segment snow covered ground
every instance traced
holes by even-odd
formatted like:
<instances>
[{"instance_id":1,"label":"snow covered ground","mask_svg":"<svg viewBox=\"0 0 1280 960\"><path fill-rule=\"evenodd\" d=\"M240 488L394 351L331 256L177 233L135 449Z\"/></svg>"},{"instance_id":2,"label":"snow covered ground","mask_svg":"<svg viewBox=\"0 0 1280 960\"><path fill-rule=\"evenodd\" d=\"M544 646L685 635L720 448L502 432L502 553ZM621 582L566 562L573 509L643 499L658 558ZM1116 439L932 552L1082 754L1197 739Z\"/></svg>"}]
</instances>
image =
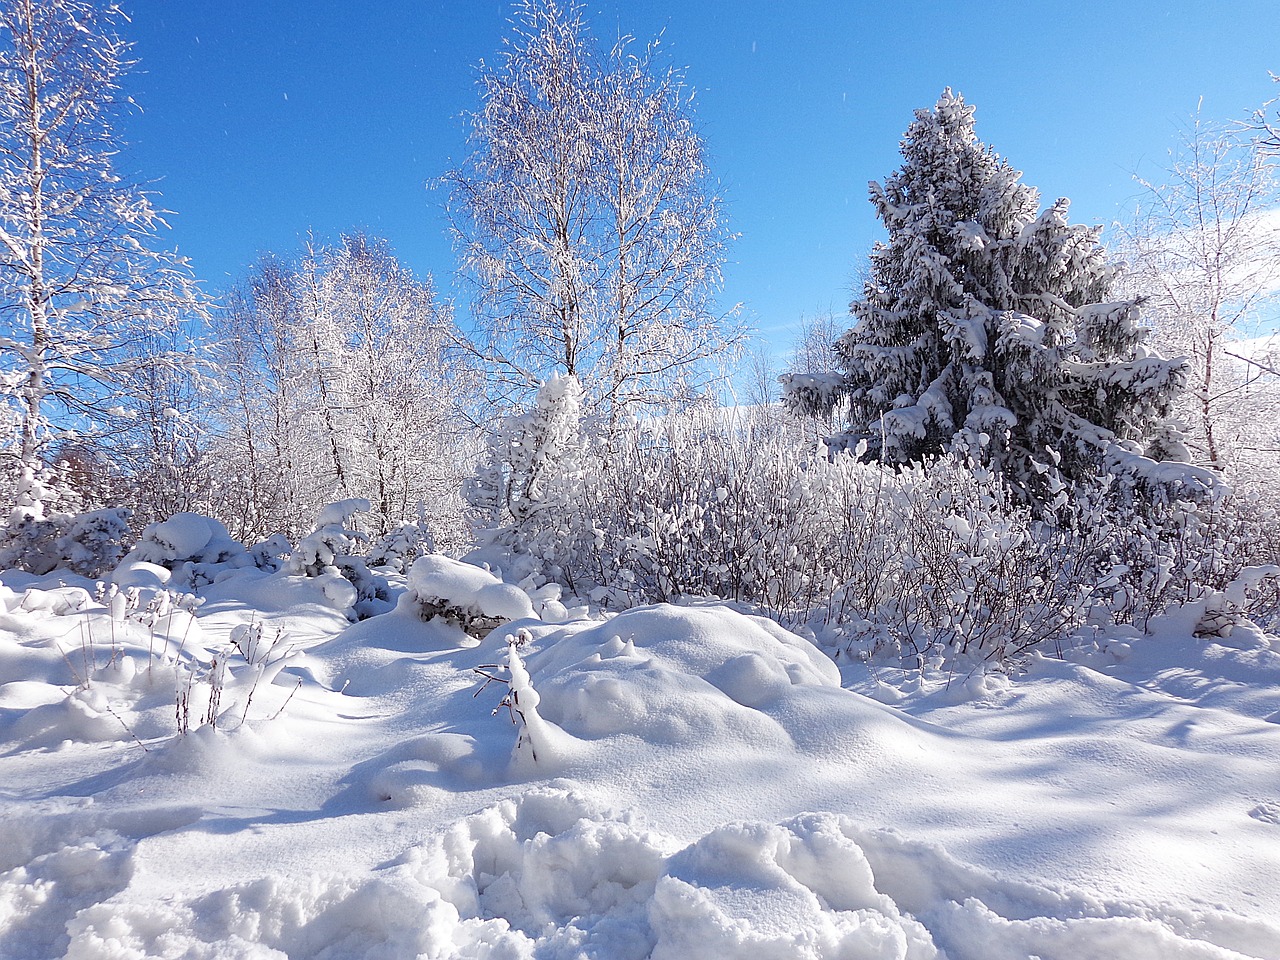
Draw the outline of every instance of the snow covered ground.
<instances>
[{"instance_id":1,"label":"snow covered ground","mask_svg":"<svg viewBox=\"0 0 1280 960\"><path fill-rule=\"evenodd\" d=\"M151 588L96 597L93 583L5 574L0 589L0 958L55 958L650 958L1173 958L1280 957L1280 640L1243 627L1226 640L1195 639L1178 617L1153 624L1152 636L1106 636L1059 659L1037 659L1019 678L929 677L832 658L776 625L716 605L640 608L603 621L517 621L476 642L441 620L422 622L411 603L351 627L315 582L247 569L202 590L203 605Z\"/></svg>"}]
</instances>

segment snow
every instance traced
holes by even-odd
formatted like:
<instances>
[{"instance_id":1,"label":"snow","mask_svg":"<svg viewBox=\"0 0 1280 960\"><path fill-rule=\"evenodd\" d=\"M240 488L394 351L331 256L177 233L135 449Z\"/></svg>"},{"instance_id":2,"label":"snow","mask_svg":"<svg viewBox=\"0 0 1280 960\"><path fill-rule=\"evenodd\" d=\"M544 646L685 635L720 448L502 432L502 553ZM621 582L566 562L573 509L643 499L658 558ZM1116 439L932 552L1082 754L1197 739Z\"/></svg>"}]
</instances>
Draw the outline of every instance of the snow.
<instances>
[{"instance_id":1,"label":"snow","mask_svg":"<svg viewBox=\"0 0 1280 960\"><path fill-rule=\"evenodd\" d=\"M306 578L242 568L203 589L203 602L166 590L157 570L133 565L132 576L151 575L130 606L85 580L0 576L0 948L5 960L163 958L609 957L614 958L1211 958L1280 956L1280 641L1247 625L1210 640L1193 637L1197 610L1153 621L1150 635L1112 628L1031 663L1023 676L950 677L838 658L768 621L716 604L641 607L604 619L543 623L511 592L498 605L517 618L477 640L441 617L424 621L411 604L351 625ZM427 556L410 569L411 588L472 605L497 580L481 569ZM186 691L190 732L177 735L174 706Z\"/></svg>"}]
</instances>

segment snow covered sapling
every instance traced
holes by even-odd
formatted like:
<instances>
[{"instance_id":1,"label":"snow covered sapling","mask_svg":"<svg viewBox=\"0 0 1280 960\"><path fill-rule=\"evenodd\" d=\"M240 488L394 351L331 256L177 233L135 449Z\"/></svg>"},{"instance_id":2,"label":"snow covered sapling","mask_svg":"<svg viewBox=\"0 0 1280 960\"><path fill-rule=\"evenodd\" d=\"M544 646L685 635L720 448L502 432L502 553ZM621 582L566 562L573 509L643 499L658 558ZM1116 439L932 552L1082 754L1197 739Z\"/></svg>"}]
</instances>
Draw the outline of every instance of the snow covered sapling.
<instances>
[{"instance_id":1,"label":"snow covered sapling","mask_svg":"<svg viewBox=\"0 0 1280 960\"><path fill-rule=\"evenodd\" d=\"M493 682L507 685L507 692L491 714L496 717L505 706L512 722L520 727L515 749L519 751L527 747L532 760L538 761L538 743L546 744L550 738L547 723L536 710L541 698L534 688L529 674L519 654L519 649L533 638L523 627L508 638L505 658L501 664L484 664L474 670L484 681L473 696L477 697Z\"/></svg>"},{"instance_id":2,"label":"snow covered sapling","mask_svg":"<svg viewBox=\"0 0 1280 960\"><path fill-rule=\"evenodd\" d=\"M401 523L372 545L367 556L367 563L372 568L389 568L397 573L405 573L417 558L436 551L434 537L424 519L414 523Z\"/></svg>"},{"instance_id":3,"label":"snow covered sapling","mask_svg":"<svg viewBox=\"0 0 1280 960\"><path fill-rule=\"evenodd\" d=\"M366 535L349 527L356 514L368 512L371 504L367 499L352 498L329 504L320 511L310 532L299 541L290 558L291 571L310 577L318 577L328 572L336 572L336 563L341 558L351 556L368 539Z\"/></svg>"},{"instance_id":4,"label":"snow covered sapling","mask_svg":"<svg viewBox=\"0 0 1280 960\"><path fill-rule=\"evenodd\" d=\"M492 541L517 553L531 554L541 558L549 556L550 545L563 539L564 525L573 509L581 476L585 443L581 429L582 389L575 377L554 375L544 383L530 411L507 418L490 439L487 458L465 488L466 498Z\"/></svg>"},{"instance_id":5,"label":"snow covered sapling","mask_svg":"<svg viewBox=\"0 0 1280 960\"><path fill-rule=\"evenodd\" d=\"M903 165L882 185L872 184L871 197L889 238L875 248L862 297L851 305L856 324L838 340L839 382L808 376L791 378L787 401L798 411L827 414L840 393L850 404L848 428L831 439L834 446L849 447L866 440L869 455L891 464L918 463L954 450L996 470L1026 502L1042 507L1052 496L1034 463L1053 455L1068 482L1094 477L1100 468L1129 475L1138 483L1212 485L1206 471L1161 469L1155 460L1186 458L1167 419L1185 378L1185 362L1166 360L1145 348L1137 301L1111 302L1114 273L1098 241L1098 230L1067 223L1068 200L1061 199L1040 213L1038 193L974 134L973 108L947 89L932 110L918 111L902 142Z\"/></svg>"},{"instance_id":6,"label":"snow covered sapling","mask_svg":"<svg viewBox=\"0 0 1280 960\"><path fill-rule=\"evenodd\" d=\"M70 518L58 540L58 547L67 568L85 577L99 577L119 564L131 535L129 524L130 511L120 508L109 508L79 514Z\"/></svg>"},{"instance_id":7,"label":"snow covered sapling","mask_svg":"<svg viewBox=\"0 0 1280 960\"><path fill-rule=\"evenodd\" d=\"M365 560L355 553L369 538L364 534L349 527L356 514L368 512L371 505L367 499L351 498L328 505L320 513L311 532L300 540L288 562L291 571L320 581L326 595L338 608L349 609L360 620L391 609L389 589L385 578L371 572Z\"/></svg>"},{"instance_id":8,"label":"snow covered sapling","mask_svg":"<svg viewBox=\"0 0 1280 960\"><path fill-rule=\"evenodd\" d=\"M274 573L282 569L288 559L294 553L294 548L285 535L280 533L276 533L249 548L248 553L255 567L261 570Z\"/></svg>"}]
</instances>

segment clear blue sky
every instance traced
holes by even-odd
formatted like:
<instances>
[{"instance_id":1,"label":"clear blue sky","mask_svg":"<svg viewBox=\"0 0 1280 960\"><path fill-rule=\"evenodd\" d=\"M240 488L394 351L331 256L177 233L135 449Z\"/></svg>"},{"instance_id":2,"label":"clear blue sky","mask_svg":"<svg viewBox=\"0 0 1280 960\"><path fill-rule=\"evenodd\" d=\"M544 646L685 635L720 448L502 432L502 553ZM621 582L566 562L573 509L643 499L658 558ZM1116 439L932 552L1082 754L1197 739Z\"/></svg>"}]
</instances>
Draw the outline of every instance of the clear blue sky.
<instances>
[{"instance_id":1,"label":"clear blue sky","mask_svg":"<svg viewBox=\"0 0 1280 960\"><path fill-rule=\"evenodd\" d=\"M586 7L596 35L608 42L622 32L647 40L661 31L672 63L686 68L716 173L724 184L732 228L741 233L726 272L724 303L743 302L751 322L784 348L800 315L848 302L851 275L879 233L865 186L898 166L897 143L915 108L930 106L948 85L976 104L979 134L1021 170L1046 201L1069 195L1075 221L1109 223L1136 192L1131 175L1163 161L1177 128L1202 98L1205 117L1240 118L1280 91L1266 72L1280 72L1280 9L1274 0L1060 2L1056 0L847 2L593 0ZM424 187L465 151L463 112L477 107L476 65L499 52L510 8L498 0L216 0L125 0L139 65L127 85L144 110L123 123L126 171L154 181L173 217L171 237L215 293L240 277L259 251L294 252L308 229L325 239L359 226L389 239L404 261L448 290L454 259L440 208L443 196Z\"/></svg>"}]
</instances>

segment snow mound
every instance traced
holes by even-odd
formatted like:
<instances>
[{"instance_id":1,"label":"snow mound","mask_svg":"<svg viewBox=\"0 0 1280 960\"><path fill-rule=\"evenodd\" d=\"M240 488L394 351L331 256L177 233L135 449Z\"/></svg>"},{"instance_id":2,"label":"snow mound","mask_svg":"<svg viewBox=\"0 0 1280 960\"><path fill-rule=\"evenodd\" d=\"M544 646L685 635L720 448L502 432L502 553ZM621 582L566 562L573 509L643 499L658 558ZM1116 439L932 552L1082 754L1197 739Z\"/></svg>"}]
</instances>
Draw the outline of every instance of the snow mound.
<instances>
[{"instance_id":1,"label":"snow mound","mask_svg":"<svg viewBox=\"0 0 1280 960\"><path fill-rule=\"evenodd\" d=\"M980 697L916 691L893 709L838 686L836 668L813 644L767 621L715 604L638 608L606 619L550 623L529 618L469 639L453 624L406 610L354 624L319 602L313 580L251 571L211 586L201 607L159 590L155 609L133 603L130 592L7 573L0 589L0 951L4 960L190 958L693 958L1175 958L1280 957L1274 884L1280 794L1275 790L1280 674L1275 638L1238 626L1229 637L1195 638L1193 616L1151 638L1116 634L1078 663L1042 658ZM177 737L174 697L190 699L190 732ZM857 662L845 670L888 679L889 670Z\"/></svg>"},{"instance_id":2,"label":"snow mound","mask_svg":"<svg viewBox=\"0 0 1280 960\"><path fill-rule=\"evenodd\" d=\"M787 707L799 707L806 691L839 689L839 670L815 646L762 618L748 617L722 607L686 608L662 605L629 610L606 622L584 630L553 632L554 642L544 642L526 657L533 680L541 693L540 713L576 737L594 739L627 732L654 742L736 741L761 744L787 737L772 714L783 715Z\"/></svg>"},{"instance_id":3,"label":"snow mound","mask_svg":"<svg viewBox=\"0 0 1280 960\"><path fill-rule=\"evenodd\" d=\"M927 928L902 913L890 897L878 891L868 859L849 835L853 826L844 818L829 814L810 814L779 824L735 823L722 826L670 859L657 885L648 916L657 938L652 960L710 960L726 956L766 959L786 957L867 957L923 960L940 956Z\"/></svg>"},{"instance_id":4,"label":"snow mound","mask_svg":"<svg viewBox=\"0 0 1280 960\"><path fill-rule=\"evenodd\" d=\"M532 603L528 595L518 587L504 583L486 570L436 554L430 554L415 561L408 572L408 590L400 599L401 608L414 608L425 619L438 615L467 622L478 619L498 622L536 618Z\"/></svg>"}]
</instances>

